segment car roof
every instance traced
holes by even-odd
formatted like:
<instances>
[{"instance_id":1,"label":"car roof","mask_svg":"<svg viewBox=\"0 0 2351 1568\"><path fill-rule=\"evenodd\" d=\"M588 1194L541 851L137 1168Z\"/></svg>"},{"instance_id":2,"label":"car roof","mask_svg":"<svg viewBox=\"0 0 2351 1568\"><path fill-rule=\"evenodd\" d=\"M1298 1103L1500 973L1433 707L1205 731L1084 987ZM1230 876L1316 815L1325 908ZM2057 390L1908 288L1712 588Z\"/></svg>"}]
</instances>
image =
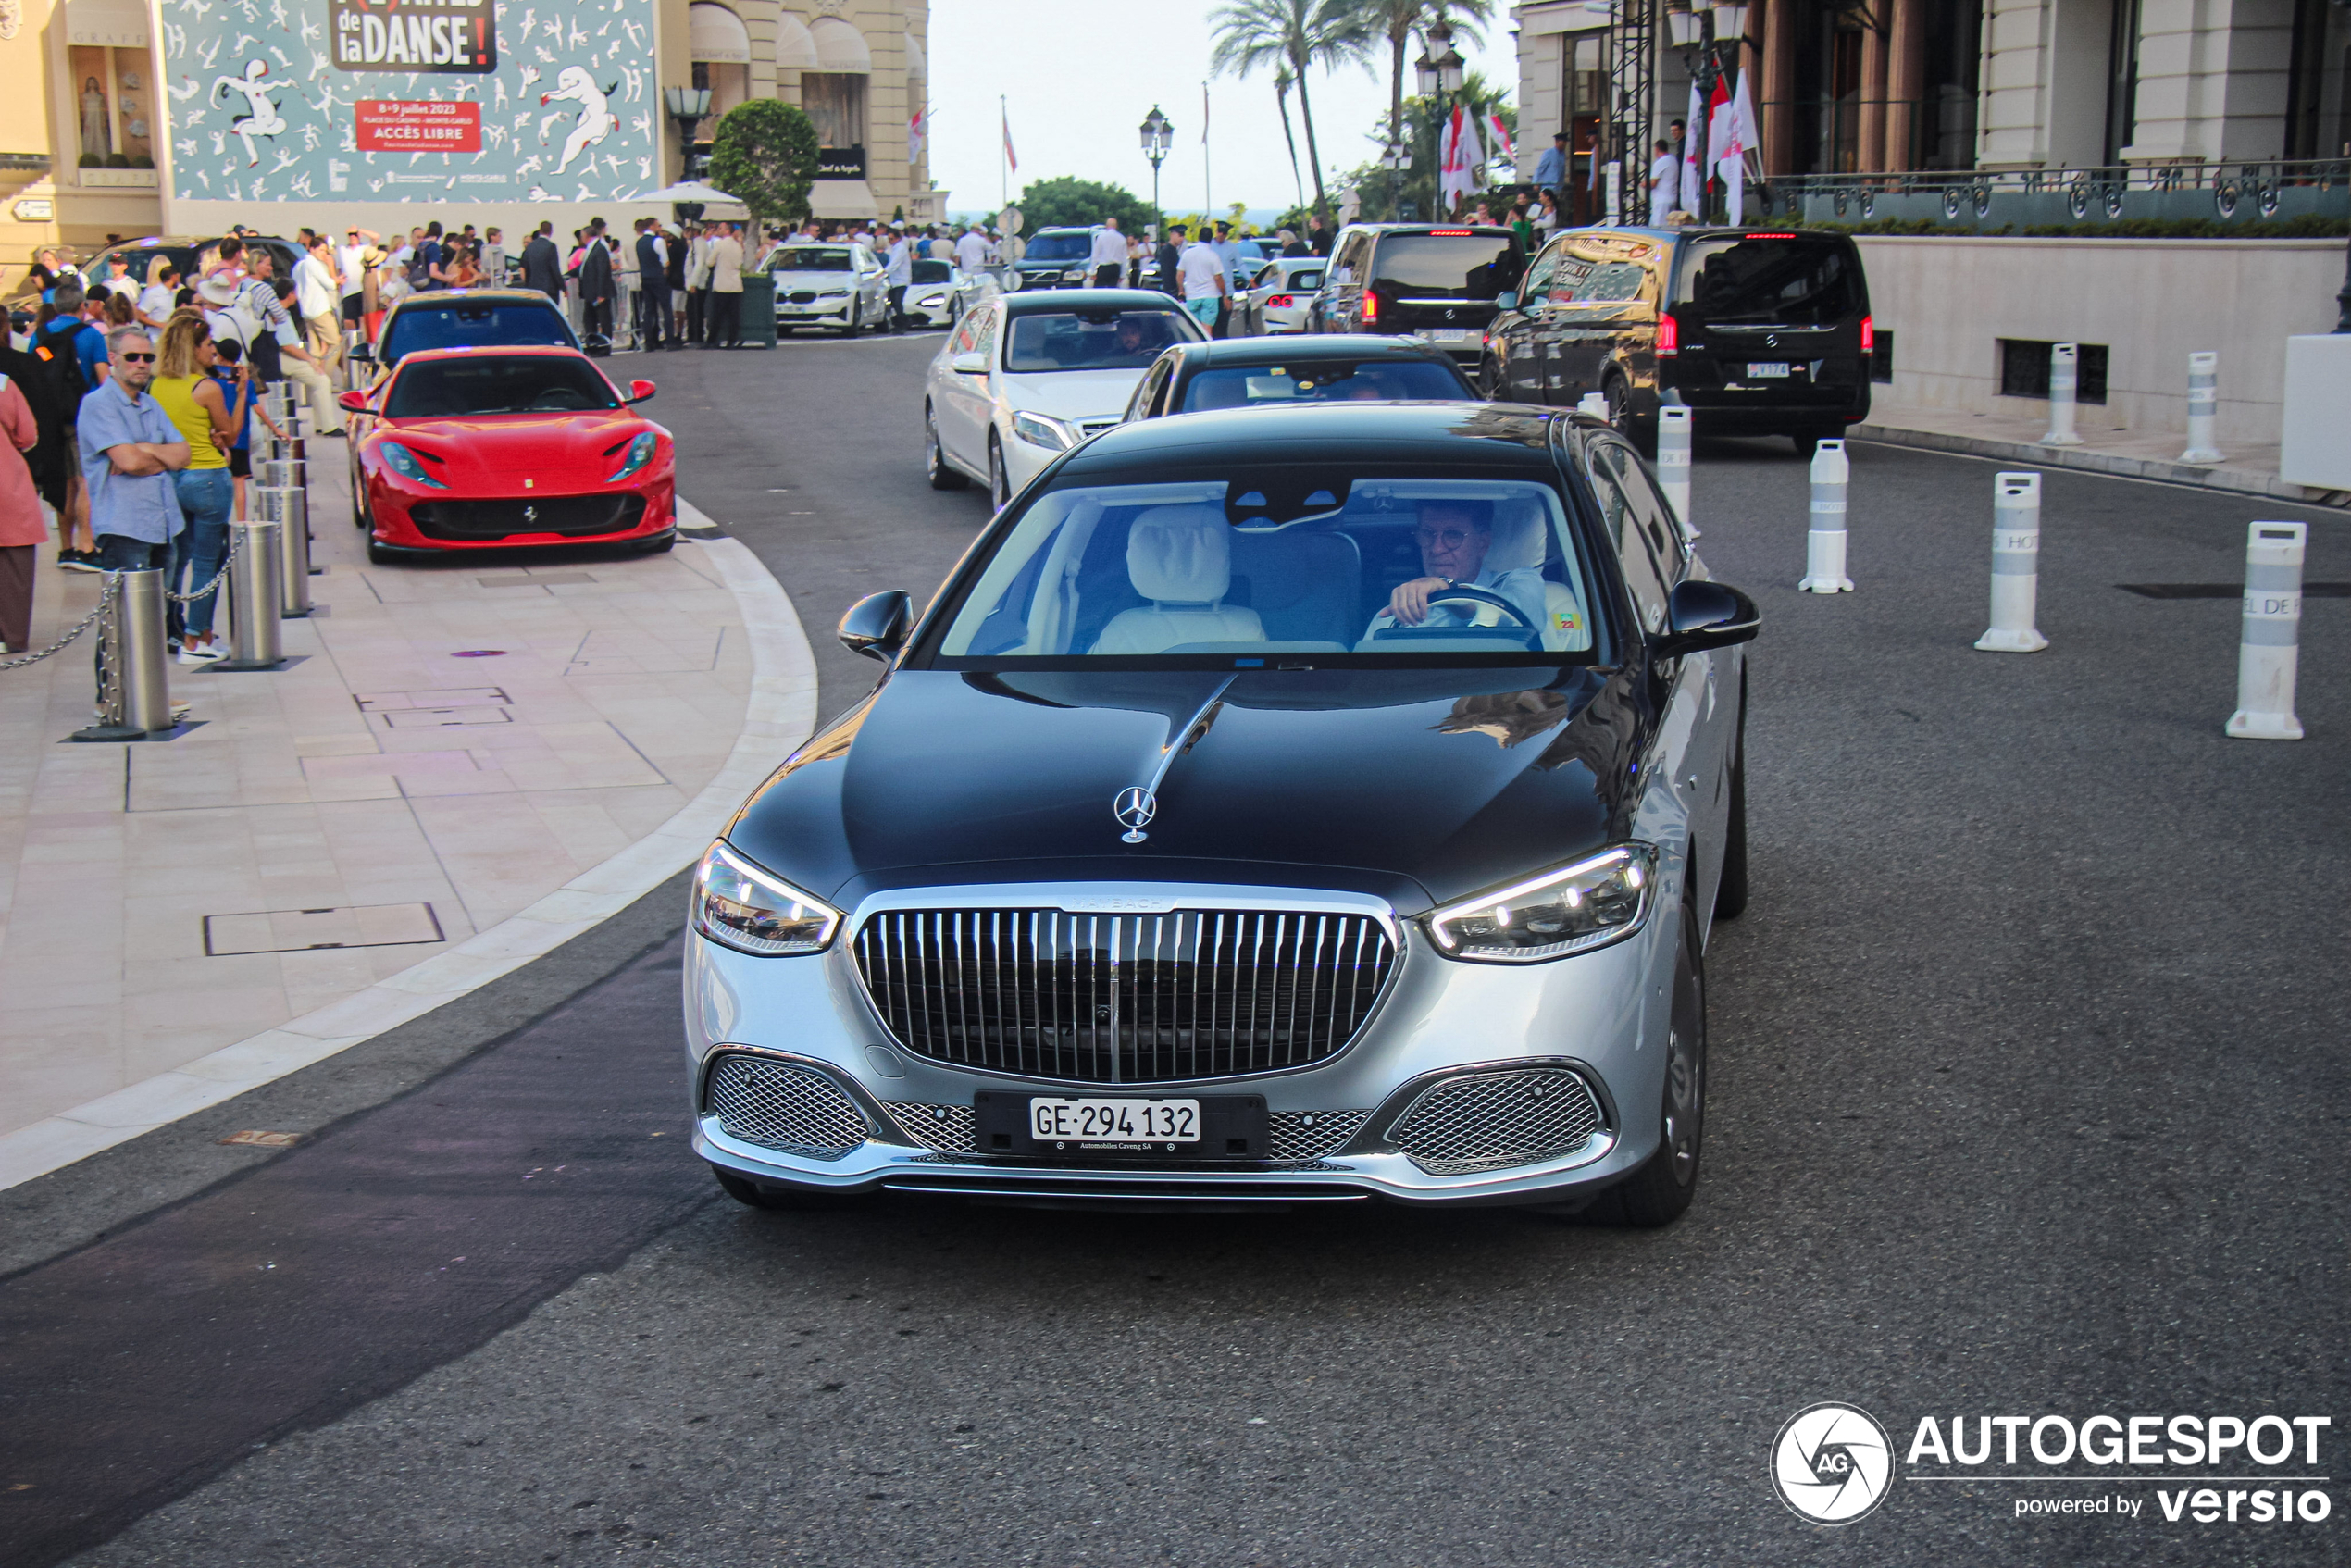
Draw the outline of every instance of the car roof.
<instances>
[{"instance_id":1,"label":"car roof","mask_svg":"<svg viewBox=\"0 0 2351 1568\"><path fill-rule=\"evenodd\" d=\"M1064 225L1042 227L1038 231L1038 237L1049 234L1090 234L1093 230L1092 227Z\"/></svg>"},{"instance_id":2,"label":"car roof","mask_svg":"<svg viewBox=\"0 0 2351 1568\"><path fill-rule=\"evenodd\" d=\"M445 359L494 355L557 356L583 359L589 358L582 351L566 345L534 344L480 344L450 346L413 351L402 356L399 364L402 369L414 363Z\"/></svg>"},{"instance_id":3,"label":"car roof","mask_svg":"<svg viewBox=\"0 0 2351 1568\"><path fill-rule=\"evenodd\" d=\"M1503 225L1480 225L1466 223L1410 223L1378 222L1350 224L1348 229L1381 236L1395 234L1464 234L1477 236L1509 237L1516 231Z\"/></svg>"},{"instance_id":4,"label":"car roof","mask_svg":"<svg viewBox=\"0 0 2351 1568\"><path fill-rule=\"evenodd\" d=\"M1026 290L997 296L1007 316L1051 311L1151 307L1175 311L1182 308L1172 297L1155 291L1119 289L1078 289L1047 290Z\"/></svg>"},{"instance_id":5,"label":"car roof","mask_svg":"<svg viewBox=\"0 0 2351 1568\"><path fill-rule=\"evenodd\" d=\"M1160 472L1166 464L1203 460L1246 464L1323 461L1490 466L1497 472L1557 478L1551 453L1551 428L1563 415L1529 405L1427 402L1409 403L1312 404L1197 413L1123 423L1097 436L1067 459L1063 472L1097 480Z\"/></svg>"},{"instance_id":6,"label":"car roof","mask_svg":"<svg viewBox=\"0 0 2351 1568\"><path fill-rule=\"evenodd\" d=\"M1849 240L1850 236L1835 230L1779 227L1695 225L1665 227L1644 225L1606 226L1584 225L1558 230L1553 237L1580 233L1627 235L1667 240L1697 238L1794 238L1809 240Z\"/></svg>"},{"instance_id":7,"label":"car roof","mask_svg":"<svg viewBox=\"0 0 2351 1568\"><path fill-rule=\"evenodd\" d=\"M1175 345L1169 350L1200 365L1235 366L1325 361L1407 360L1450 363L1449 355L1432 343L1416 338L1372 334L1289 334L1275 336L1220 340Z\"/></svg>"},{"instance_id":8,"label":"car roof","mask_svg":"<svg viewBox=\"0 0 2351 1568\"><path fill-rule=\"evenodd\" d=\"M392 309L404 311L424 308L443 308L464 303L504 303L533 304L555 312L558 308L549 297L540 291L521 288L463 288L434 291L405 295L395 301Z\"/></svg>"}]
</instances>

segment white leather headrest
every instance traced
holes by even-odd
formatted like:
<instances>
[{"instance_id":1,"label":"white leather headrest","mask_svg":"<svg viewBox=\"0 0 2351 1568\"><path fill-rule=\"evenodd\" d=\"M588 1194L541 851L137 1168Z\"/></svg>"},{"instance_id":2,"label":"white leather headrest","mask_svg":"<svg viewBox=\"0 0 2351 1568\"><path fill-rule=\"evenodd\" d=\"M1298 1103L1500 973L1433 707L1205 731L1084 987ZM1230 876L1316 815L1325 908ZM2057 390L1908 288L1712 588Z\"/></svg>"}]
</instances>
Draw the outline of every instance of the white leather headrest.
<instances>
[{"instance_id":1,"label":"white leather headrest","mask_svg":"<svg viewBox=\"0 0 2351 1568\"><path fill-rule=\"evenodd\" d=\"M1548 554L1541 510L1536 504L1524 500L1506 500L1496 504L1489 546L1484 564L1486 569L1499 571L1525 568L1540 569Z\"/></svg>"},{"instance_id":2,"label":"white leather headrest","mask_svg":"<svg viewBox=\"0 0 2351 1568\"><path fill-rule=\"evenodd\" d=\"M1138 594L1153 603L1207 604L1220 601L1228 590L1230 579L1230 529L1222 509L1201 504L1156 506L1141 514L1131 529L1126 556L1130 580Z\"/></svg>"}]
</instances>

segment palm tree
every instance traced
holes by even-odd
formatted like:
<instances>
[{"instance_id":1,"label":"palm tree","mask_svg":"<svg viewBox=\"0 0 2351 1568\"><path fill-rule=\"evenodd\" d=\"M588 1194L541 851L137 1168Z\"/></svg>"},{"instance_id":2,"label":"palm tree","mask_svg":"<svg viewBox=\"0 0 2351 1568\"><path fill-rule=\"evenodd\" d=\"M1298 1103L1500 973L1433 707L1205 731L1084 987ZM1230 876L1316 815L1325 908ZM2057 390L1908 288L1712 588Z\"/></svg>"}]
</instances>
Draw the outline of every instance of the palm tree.
<instances>
[{"instance_id":1,"label":"palm tree","mask_svg":"<svg viewBox=\"0 0 2351 1568\"><path fill-rule=\"evenodd\" d=\"M1277 104L1281 116L1299 205L1304 205L1302 184L1299 169L1296 144L1287 113L1287 97L1297 81L1286 63L1276 71L1275 80Z\"/></svg>"},{"instance_id":2,"label":"palm tree","mask_svg":"<svg viewBox=\"0 0 2351 1568\"><path fill-rule=\"evenodd\" d=\"M1483 44L1479 25L1491 20L1492 0L1366 0L1366 8L1378 33L1386 38L1390 50L1391 83L1390 143L1404 143L1404 71L1412 34L1424 31L1441 18L1457 21L1457 32L1473 42Z\"/></svg>"},{"instance_id":3,"label":"palm tree","mask_svg":"<svg viewBox=\"0 0 2351 1568\"><path fill-rule=\"evenodd\" d=\"M1315 176L1315 204L1319 210L1327 205L1307 83L1308 71L1318 65L1326 69L1364 58L1373 36L1373 19L1361 0L1232 0L1211 17L1218 37L1211 56L1212 71L1244 77L1265 65L1287 66L1295 78L1310 164Z\"/></svg>"}]
</instances>

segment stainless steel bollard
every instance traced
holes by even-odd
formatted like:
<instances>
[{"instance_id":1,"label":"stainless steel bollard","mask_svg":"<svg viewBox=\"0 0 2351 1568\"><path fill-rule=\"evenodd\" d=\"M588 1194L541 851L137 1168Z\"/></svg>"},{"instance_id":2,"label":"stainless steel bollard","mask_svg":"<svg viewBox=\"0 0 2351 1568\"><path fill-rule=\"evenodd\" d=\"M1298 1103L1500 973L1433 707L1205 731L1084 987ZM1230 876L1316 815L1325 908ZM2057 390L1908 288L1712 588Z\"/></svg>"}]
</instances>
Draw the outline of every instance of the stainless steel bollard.
<instances>
[{"instance_id":1,"label":"stainless steel bollard","mask_svg":"<svg viewBox=\"0 0 2351 1568\"><path fill-rule=\"evenodd\" d=\"M264 459L255 465L254 478L257 484L265 487L307 489L306 460L290 457L271 457Z\"/></svg>"},{"instance_id":2,"label":"stainless steel bollard","mask_svg":"<svg viewBox=\"0 0 2351 1568\"><path fill-rule=\"evenodd\" d=\"M273 520L256 520L232 525L239 531L237 555L232 565L227 591L230 621L230 657L212 666L217 672L275 669L283 664L280 628L281 577L281 525Z\"/></svg>"},{"instance_id":3,"label":"stainless steel bollard","mask_svg":"<svg viewBox=\"0 0 2351 1568\"><path fill-rule=\"evenodd\" d=\"M2241 628L2238 706L2224 728L2231 738L2299 740L2305 734L2295 712L2299 626L2307 525L2299 522L2255 522L2249 525Z\"/></svg>"},{"instance_id":4,"label":"stainless steel bollard","mask_svg":"<svg viewBox=\"0 0 2351 1568\"><path fill-rule=\"evenodd\" d=\"M2076 431L2078 380L2078 345L2069 342L2054 344L2051 350L2050 380L2050 427L2039 443L2056 446L2070 446L2083 443Z\"/></svg>"},{"instance_id":5,"label":"stainless steel bollard","mask_svg":"<svg viewBox=\"0 0 2351 1568\"><path fill-rule=\"evenodd\" d=\"M101 722L72 734L77 741L131 740L174 728L168 678L169 639L167 630L164 573L158 569L120 572L114 597L100 623L97 662L101 676Z\"/></svg>"},{"instance_id":6,"label":"stainless steel bollard","mask_svg":"<svg viewBox=\"0 0 2351 1568\"><path fill-rule=\"evenodd\" d=\"M1853 591L1854 584L1847 574L1847 522L1849 463L1843 440L1819 440L1810 469L1810 491L1807 574L1798 584L1799 591L1823 594Z\"/></svg>"},{"instance_id":7,"label":"stainless steel bollard","mask_svg":"<svg viewBox=\"0 0 2351 1568\"><path fill-rule=\"evenodd\" d=\"M1691 525L1692 438L1692 411L1686 406L1670 404L1659 410L1656 473L1659 482L1688 538L1698 538L1698 530Z\"/></svg>"},{"instance_id":8,"label":"stainless steel bollard","mask_svg":"<svg viewBox=\"0 0 2351 1568\"><path fill-rule=\"evenodd\" d=\"M2211 465L2226 460L2216 445L2217 406L2217 352L2194 352L2189 355L2189 385L2187 409L2187 447L2177 460L2183 464Z\"/></svg>"},{"instance_id":9,"label":"stainless steel bollard","mask_svg":"<svg viewBox=\"0 0 2351 1568\"><path fill-rule=\"evenodd\" d=\"M290 487L263 486L255 492L261 518L280 524L280 614L282 618L306 618L314 608L307 581L311 574L310 547L306 513L306 491Z\"/></svg>"},{"instance_id":10,"label":"stainless steel bollard","mask_svg":"<svg viewBox=\"0 0 2351 1568\"><path fill-rule=\"evenodd\" d=\"M2004 472L1996 476L1995 523L1990 598L1991 628L1973 644L1978 650L2020 653L2038 652L2049 644L2036 628L2040 475L2033 472Z\"/></svg>"}]
</instances>

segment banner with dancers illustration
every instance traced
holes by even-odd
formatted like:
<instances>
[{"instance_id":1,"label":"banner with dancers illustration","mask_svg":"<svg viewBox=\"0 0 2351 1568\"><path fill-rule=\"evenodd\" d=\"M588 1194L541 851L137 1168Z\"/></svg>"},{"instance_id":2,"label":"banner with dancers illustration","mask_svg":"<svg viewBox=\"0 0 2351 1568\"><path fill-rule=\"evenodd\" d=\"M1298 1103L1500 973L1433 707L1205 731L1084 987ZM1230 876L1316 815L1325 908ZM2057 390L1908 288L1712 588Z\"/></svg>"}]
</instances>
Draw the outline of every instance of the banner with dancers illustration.
<instances>
[{"instance_id":1,"label":"banner with dancers illustration","mask_svg":"<svg viewBox=\"0 0 2351 1568\"><path fill-rule=\"evenodd\" d=\"M180 200L277 203L293 201L613 202L659 184L654 0L157 0L172 192Z\"/></svg>"}]
</instances>

